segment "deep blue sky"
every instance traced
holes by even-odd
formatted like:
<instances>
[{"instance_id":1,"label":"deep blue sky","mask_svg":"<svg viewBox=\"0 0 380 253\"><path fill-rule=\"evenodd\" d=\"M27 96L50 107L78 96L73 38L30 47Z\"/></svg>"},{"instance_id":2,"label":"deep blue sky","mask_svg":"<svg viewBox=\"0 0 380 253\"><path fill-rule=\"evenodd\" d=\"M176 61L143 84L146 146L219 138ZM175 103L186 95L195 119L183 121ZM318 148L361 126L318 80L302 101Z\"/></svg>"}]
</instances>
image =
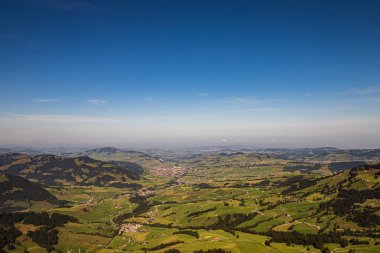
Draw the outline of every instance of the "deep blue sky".
<instances>
[{"instance_id":1,"label":"deep blue sky","mask_svg":"<svg viewBox=\"0 0 380 253\"><path fill-rule=\"evenodd\" d=\"M251 144L258 146L307 146L380 147L380 45L380 1L206 1L172 1L168 0L134 1L0 0L0 144L47 145L116 145L120 146L157 145Z\"/></svg>"}]
</instances>

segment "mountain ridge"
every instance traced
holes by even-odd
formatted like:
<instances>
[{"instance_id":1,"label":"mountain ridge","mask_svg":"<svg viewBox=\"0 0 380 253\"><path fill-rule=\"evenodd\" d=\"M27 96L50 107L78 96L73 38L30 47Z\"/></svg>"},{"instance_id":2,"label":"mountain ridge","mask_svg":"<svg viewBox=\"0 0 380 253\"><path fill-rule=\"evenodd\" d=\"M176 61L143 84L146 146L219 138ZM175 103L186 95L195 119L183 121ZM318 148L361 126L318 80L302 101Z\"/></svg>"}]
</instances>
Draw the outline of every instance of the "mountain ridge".
<instances>
[{"instance_id":1,"label":"mountain ridge","mask_svg":"<svg viewBox=\"0 0 380 253\"><path fill-rule=\"evenodd\" d=\"M12 175L21 176L29 180L36 181L41 184L49 186L66 185L86 185L109 186L115 185L121 182L127 186L127 183L131 183L136 179L135 172L131 169L123 168L108 162L101 161L85 156L75 157L75 158L52 155L41 155L31 156L23 154L13 153L8 154L0 154L0 170Z\"/></svg>"}]
</instances>

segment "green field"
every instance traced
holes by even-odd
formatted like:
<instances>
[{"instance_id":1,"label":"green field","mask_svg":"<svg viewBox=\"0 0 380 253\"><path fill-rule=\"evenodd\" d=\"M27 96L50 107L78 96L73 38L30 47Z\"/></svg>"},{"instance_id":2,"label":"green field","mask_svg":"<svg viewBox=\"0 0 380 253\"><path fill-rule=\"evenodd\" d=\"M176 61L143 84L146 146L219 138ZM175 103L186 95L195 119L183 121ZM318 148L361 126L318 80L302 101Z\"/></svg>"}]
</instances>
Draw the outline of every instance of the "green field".
<instances>
[{"instance_id":1,"label":"green field","mask_svg":"<svg viewBox=\"0 0 380 253\"><path fill-rule=\"evenodd\" d=\"M140 188L136 189L122 187L73 185L43 186L51 194L66 204L59 206L44 205L45 202L35 202L31 205L25 202L24 207L32 206L28 211L47 211L49 215L58 214L67 215L76 219L56 227L58 240L50 250L58 252L164 252L170 249L177 249L181 252L192 252L196 250L223 249L236 253L241 252L376 252L380 252L379 223L380 201L377 194L380 181L378 176L380 169L376 167L370 167L353 171L347 170L337 173L329 170L327 165L305 172L296 169L299 164L267 154L251 154L239 153L235 155L203 154L193 157L186 157L170 163L159 161L151 156L144 156L139 153L124 153L119 151L109 158L103 153L97 154L92 151L92 157L109 161L116 158L125 163L129 159L142 165L144 172L132 182L140 184ZM22 221L14 225L21 233L12 245L13 249L4 247L4 251L25 252L47 252L47 247L31 239L29 233L42 228ZM317 238L322 238L332 232L338 239L329 239L320 243ZM301 236L308 236L309 240L301 240ZM300 168L309 166L305 162ZM294 239L289 239L289 235L295 235ZM370 224L370 232L366 224Z\"/></svg>"}]
</instances>

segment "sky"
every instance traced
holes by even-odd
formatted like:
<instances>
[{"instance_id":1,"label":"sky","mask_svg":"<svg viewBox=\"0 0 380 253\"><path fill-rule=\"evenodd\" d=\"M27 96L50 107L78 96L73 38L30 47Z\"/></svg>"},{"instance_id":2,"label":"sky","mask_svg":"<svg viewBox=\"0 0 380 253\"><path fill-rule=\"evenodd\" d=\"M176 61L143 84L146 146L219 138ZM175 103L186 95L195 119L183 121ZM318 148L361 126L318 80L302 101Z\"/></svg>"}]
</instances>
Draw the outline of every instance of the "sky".
<instances>
[{"instance_id":1,"label":"sky","mask_svg":"<svg viewBox=\"0 0 380 253\"><path fill-rule=\"evenodd\" d=\"M292 0L285 1L193 0L118 0L87 1L83 0L0 0L0 145L49 146L80 146L159 147L219 145L250 145L254 147L313 147L330 146L344 148L380 148L380 1L344 0L340 1Z\"/></svg>"}]
</instances>

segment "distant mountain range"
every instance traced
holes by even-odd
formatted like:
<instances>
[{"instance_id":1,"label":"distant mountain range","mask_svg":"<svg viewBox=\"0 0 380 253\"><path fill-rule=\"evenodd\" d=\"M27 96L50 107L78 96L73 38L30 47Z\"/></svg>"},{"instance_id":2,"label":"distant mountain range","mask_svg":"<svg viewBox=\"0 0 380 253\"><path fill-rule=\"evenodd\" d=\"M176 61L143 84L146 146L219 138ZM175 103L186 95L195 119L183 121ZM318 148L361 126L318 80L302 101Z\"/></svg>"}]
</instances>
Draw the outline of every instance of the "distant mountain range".
<instances>
[{"instance_id":1,"label":"distant mountain range","mask_svg":"<svg viewBox=\"0 0 380 253\"><path fill-rule=\"evenodd\" d=\"M138 163L144 167L158 166L162 160L175 162L181 160L181 158L199 154L206 155L204 154L226 153L226 154L238 152L266 154L272 154L284 159L296 160L341 161L369 161L380 162L380 149L340 149L332 147L304 148L258 148L247 145L204 146L198 147L179 148L167 149L160 148L146 149L138 149L136 150L111 147L105 147L94 149L57 147L59 148L41 148L18 146L8 146L0 146L0 153L19 153L33 156L43 154L50 154L73 157L80 156L88 156L96 159L108 161L127 162Z\"/></svg>"}]
</instances>

